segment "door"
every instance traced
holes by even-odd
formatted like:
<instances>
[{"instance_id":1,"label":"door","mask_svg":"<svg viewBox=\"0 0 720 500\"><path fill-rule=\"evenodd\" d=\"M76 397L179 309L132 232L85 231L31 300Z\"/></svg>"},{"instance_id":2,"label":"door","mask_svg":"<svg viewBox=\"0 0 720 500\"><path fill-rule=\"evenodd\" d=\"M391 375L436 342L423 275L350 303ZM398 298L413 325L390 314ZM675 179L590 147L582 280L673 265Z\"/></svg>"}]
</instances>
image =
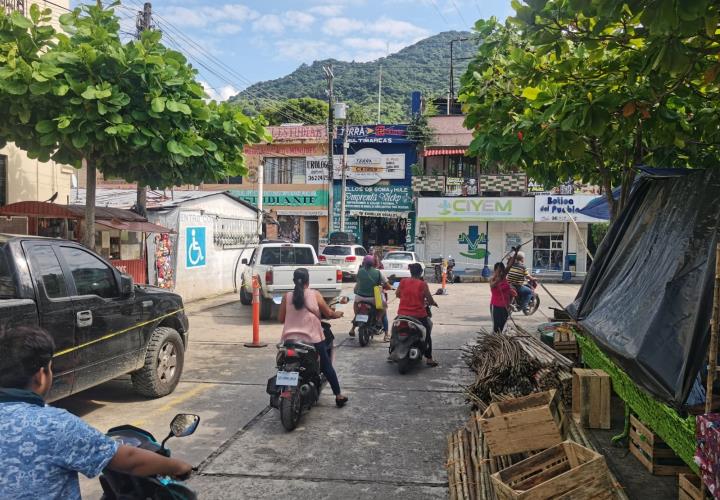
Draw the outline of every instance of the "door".
<instances>
[{"instance_id":1,"label":"door","mask_svg":"<svg viewBox=\"0 0 720 500\"><path fill-rule=\"evenodd\" d=\"M312 219L308 220L307 217L304 221L304 243L311 245L315 248L316 253L318 252L319 244L319 225L317 219Z\"/></svg>"},{"instance_id":2,"label":"door","mask_svg":"<svg viewBox=\"0 0 720 500\"><path fill-rule=\"evenodd\" d=\"M28 241L23 243L23 248L30 266L30 270L36 297L39 319L39 325L51 335L55 343L55 355L53 360L54 384L49 398L54 400L67 396L72 392L75 375L74 371L77 367L77 358L74 314L66 277L55 253L51 242Z\"/></svg>"},{"instance_id":3,"label":"door","mask_svg":"<svg viewBox=\"0 0 720 500\"><path fill-rule=\"evenodd\" d=\"M69 278L78 347L78 372L73 393L126 373L135 369L140 359L141 339L140 331L141 315L139 308L135 306L134 297L121 298L118 274L112 267L92 253L78 246L57 245L66 274Z\"/></svg>"}]
</instances>

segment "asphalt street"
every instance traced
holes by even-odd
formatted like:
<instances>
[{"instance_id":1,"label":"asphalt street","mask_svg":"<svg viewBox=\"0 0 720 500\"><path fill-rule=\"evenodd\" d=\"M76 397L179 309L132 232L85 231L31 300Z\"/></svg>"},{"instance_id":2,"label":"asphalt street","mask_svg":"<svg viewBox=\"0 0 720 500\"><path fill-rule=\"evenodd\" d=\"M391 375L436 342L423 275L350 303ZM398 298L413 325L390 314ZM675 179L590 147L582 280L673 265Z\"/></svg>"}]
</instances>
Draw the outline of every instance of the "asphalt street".
<instances>
[{"instance_id":1,"label":"asphalt street","mask_svg":"<svg viewBox=\"0 0 720 500\"><path fill-rule=\"evenodd\" d=\"M202 421L195 435L169 441L173 454L199 466L201 471L189 481L201 499L283 497L312 498L447 498L444 462L446 434L465 421L469 413L459 386L472 379L461 358L461 346L473 341L479 328L490 328L488 284L457 284L448 286L449 294L437 297L440 307L435 311L433 336L435 357L441 366L434 368L420 367L407 375L399 376L396 365L386 362L387 345L377 340L363 349L348 334L350 317L333 321L337 349L335 364L344 393L351 399L345 408L336 409L330 388L324 389L320 404L304 415L298 428L290 434L282 428L277 410L269 408L265 387L268 378L274 373L275 345L281 335L281 325L273 321L261 324L262 340L268 343L266 348L252 349L242 345L251 339L251 307L241 306L234 294L188 304L191 330L183 377L175 393L163 398L151 401L134 394L128 378L115 380L55 403L80 416L102 431L119 424L135 424L162 438L167 434L170 420L177 412L197 413ZM517 322L533 331L536 325L549 319L552 300L541 290L542 307L533 317L518 316ZM578 285L549 284L547 289L565 305L577 294ZM99 498L101 489L97 480L81 480L84 498ZM394 298L390 303L391 316L398 306ZM351 304L339 308L351 316ZM344 291L350 296L353 284L347 283Z\"/></svg>"}]
</instances>

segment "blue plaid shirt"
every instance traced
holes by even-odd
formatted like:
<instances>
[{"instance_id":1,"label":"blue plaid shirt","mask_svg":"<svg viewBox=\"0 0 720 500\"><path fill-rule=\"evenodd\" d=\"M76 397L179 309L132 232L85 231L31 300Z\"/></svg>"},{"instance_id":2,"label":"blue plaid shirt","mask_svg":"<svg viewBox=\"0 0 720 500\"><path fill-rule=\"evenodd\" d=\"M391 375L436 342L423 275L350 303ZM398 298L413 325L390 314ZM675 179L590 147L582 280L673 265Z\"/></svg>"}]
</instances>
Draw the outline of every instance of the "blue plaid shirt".
<instances>
[{"instance_id":1,"label":"blue plaid shirt","mask_svg":"<svg viewBox=\"0 0 720 500\"><path fill-rule=\"evenodd\" d=\"M78 472L88 477L95 477L106 467L118 449L117 443L65 410L47 406L43 407L23 402L2 402L0 406L0 499L81 499Z\"/></svg>"}]
</instances>

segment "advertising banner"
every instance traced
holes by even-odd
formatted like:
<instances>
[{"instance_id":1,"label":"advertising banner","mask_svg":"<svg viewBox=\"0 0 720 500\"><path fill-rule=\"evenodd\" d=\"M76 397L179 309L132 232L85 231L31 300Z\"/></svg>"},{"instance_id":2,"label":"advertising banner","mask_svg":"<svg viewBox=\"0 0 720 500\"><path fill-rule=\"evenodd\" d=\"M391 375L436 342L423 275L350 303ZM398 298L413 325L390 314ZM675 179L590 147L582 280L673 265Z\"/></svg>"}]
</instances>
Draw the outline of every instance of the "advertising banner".
<instances>
[{"instance_id":1,"label":"advertising banner","mask_svg":"<svg viewBox=\"0 0 720 500\"><path fill-rule=\"evenodd\" d=\"M569 222L571 217L577 222L602 222L602 220L579 213L590 201L597 197L593 195L575 195L571 196L557 195L539 195L535 197L535 222Z\"/></svg>"},{"instance_id":2,"label":"advertising banner","mask_svg":"<svg viewBox=\"0 0 720 500\"><path fill-rule=\"evenodd\" d=\"M405 178L405 154L383 154L373 148L362 148L354 154L348 154L347 162L346 178L364 186L374 185L380 181L393 179L397 180ZM323 184L328 182L327 157L323 156L306 157L306 184ZM343 155L335 155L333 161L334 179L341 179Z\"/></svg>"},{"instance_id":3,"label":"advertising banner","mask_svg":"<svg viewBox=\"0 0 720 500\"><path fill-rule=\"evenodd\" d=\"M418 220L424 221L533 221L534 199L529 197L468 198L418 198Z\"/></svg>"},{"instance_id":4,"label":"advertising banner","mask_svg":"<svg viewBox=\"0 0 720 500\"><path fill-rule=\"evenodd\" d=\"M407 125L354 125L348 127L348 143L369 143L392 144L413 143L408 137ZM338 127L335 140L341 143L344 136L344 127Z\"/></svg>"},{"instance_id":5,"label":"advertising banner","mask_svg":"<svg viewBox=\"0 0 720 500\"><path fill-rule=\"evenodd\" d=\"M319 207L327 206L328 200L327 190L316 190L314 191L264 191L263 196L263 207L278 206ZM257 191L253 190L231 190L230 194L251 204L257 206Z\"/></svg>"}]
</instances>

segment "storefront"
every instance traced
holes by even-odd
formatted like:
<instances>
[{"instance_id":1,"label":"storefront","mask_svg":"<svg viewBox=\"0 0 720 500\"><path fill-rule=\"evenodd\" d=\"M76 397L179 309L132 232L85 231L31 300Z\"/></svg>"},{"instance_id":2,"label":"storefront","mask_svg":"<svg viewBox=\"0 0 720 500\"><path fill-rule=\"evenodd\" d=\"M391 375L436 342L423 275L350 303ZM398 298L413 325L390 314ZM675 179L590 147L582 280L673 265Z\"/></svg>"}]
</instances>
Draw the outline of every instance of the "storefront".
<instances>
[{"instance_id":1,"label":"storefront","mask_svg":"<svg viewBox=\"0 0 720 500\"><path fill-rule=\"evenodd\" d=\"M136 283L147 284L147 268L146 261L148 236L152 234L168 236L172 231L164 227L151 223L145 218L129 210L106 207L96 207L95 250L123 273L131 275ZM81 205L59 205L43 202L21 202L0 207L0 232L7 232L82 241L85 228L85 207Z\"/></svg>"},{"instance_id":2,"label":"storefront","mask_svg":"<svg viewBox=\"0 0 720 500\"><path fill-rule=\"evenodd\" d=\"M539 275L562 276L566 279L575 275L584 275L589 267L588 257L585 245L588 240L589 224L607 222L603 220L592 218L578 212L597 196L591 195L575 195L571 196L548 194L535 196L534 221L533 229L532 272ZM576 222L572 223L571 218Z\"/></svg>"},{"instance_id":3,"label":"storefront","mask_svg":"<svg viewBox=\"0 0 720 500\"><path fill-rule=\"evenodd\" d=\"M511 247L528 242L524 248L531 246L533 237L534 199L530 197L509 197L487 198L422 197L417 199L417 211L416 250L423 261L430 262L433 257L452 257L456 262L456 270L458 274L480 274L486 266L491 269L494 263L500 261L509 252Z\"/></svg>"},{"instance_id":4,"label":"storefront","mask_svg":"<svg viewBox=\"0 0 720 500\"><path fill-rule=\"evenodd\" d=\"M416 143L408 138L406 125L361 125L348 127L348 147L345 171L347 182L345 198L345 230L354 233L364 248L377 247L384 249L400 248L414 250L414 239L415 218L410 181L410 166L417 161ZM333 227L340 230L340 220L342 193L341 181L343 170L343 146L344 128L338 128L334 149Z\"/></svg>"}]
</instances>

